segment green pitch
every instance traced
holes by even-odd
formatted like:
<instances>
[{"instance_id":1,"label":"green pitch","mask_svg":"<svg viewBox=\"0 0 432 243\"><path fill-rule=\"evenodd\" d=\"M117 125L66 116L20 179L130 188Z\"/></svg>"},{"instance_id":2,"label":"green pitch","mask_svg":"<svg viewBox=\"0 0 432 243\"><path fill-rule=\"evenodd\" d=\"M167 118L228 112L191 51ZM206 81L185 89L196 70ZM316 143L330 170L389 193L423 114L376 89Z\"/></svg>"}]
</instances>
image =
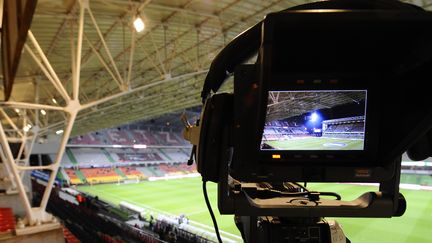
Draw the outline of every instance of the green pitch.
<instances>
[{"instance_id":1,"label":"green pitch","mask_svg":"<svg viewBox=\"0 0 432 243\"><path fill-rule=\"evenodd\" d=\"M294 138L285 140L277 141L266 141L266 143L276 149L283 150L363 150L363 140L355 139L330 138L320 137L307 137L305 138Z\"/></svg>"},{"instance_id":2,"label":"green pitch","mask_svg":"<svg viewBox=\"0 0 432 243\"><path fill-rule=\"evenodd\" d=\"M184 213L192 221L198 222L211 230L212 223L203 199L200 177L166 181L144 182L136 184L127 184L123 185L109 184L77 187L80 190L89 193L117 205L121 200L141 206L177 215ZM337 218L338 222L342 225L345 233L352 242L403 243L421 243L432 242L431 228L432 224L432 191L401 190L407 200L408 206L406 213L402 217L389 219ZM364 192L377 190L376 188L363 186L338 184L313 184L307 187L313 190L322 191L333 191L341 194L343 200L352 200ZM217 213L216 192L216 185L210 182L207 187L212 206L217 218L218 225L223 232L222 236L239 241L239 233L233 222L233 216L222 216Z\"/></svg>"}]
</instances>

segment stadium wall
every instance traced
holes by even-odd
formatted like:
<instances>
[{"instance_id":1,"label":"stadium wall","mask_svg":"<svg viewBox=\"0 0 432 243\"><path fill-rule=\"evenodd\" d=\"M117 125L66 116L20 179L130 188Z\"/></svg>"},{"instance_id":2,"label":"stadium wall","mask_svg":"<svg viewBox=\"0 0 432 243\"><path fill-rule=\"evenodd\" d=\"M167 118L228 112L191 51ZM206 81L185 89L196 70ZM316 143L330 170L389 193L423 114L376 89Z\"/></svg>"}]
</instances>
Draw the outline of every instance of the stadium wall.
<instances>
[{"instance_id":1,"label":"stadium wall","mask_svg":"<svg viewBox=\"0 0 432 243\"><path fill-rule=\"evenodd\" d=\"M57 153L60 146L60 144L61 136L55 135L49 135L48 137L44 139L40 139L36 142L35 143L31 152L31 154L55 154Z\"/></svg>"}]
</instances>

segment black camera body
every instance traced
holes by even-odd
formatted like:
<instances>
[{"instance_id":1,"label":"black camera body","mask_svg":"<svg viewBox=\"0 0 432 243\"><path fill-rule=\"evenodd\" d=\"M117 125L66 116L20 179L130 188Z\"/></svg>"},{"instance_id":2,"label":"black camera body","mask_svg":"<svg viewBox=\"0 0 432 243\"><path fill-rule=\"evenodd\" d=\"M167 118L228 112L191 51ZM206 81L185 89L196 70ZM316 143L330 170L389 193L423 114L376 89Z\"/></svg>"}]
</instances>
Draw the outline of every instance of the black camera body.
<instances>
[{"instance_id":1,"label":"black camera body","mask_svg":"<svg viewBox=\"0 0 432 243\"><path fill-rule=\"evenodd\" d=\"M420 160L432 156L432 102L429 90L432 66L432 14L412 5L390 0L332 0L307 4L267 15L264 20L241 34L225 47L213 61L203 87L202 96L204 105L198 127L186 126L185 137L194 142L195 158L203 180L218 183L218 206L221 214L234 214L245 219L241 220L247 224L242 231L250 234L259 230L256 226L260 216L273 216L298 222L295 227L305 225L302 220L314 219L318 226L321 217L390 217L403 215L407 203L399 191L402 153L407 152L412 159ZM365 193L354 201L329 200L294 183L288 193L267 188L268 184L279 185L286 182L379 182L379 191ZM234 93L216 93L226 79L234 74ZM256 63L243 64L256 55ZM249 235L246 239L255 239Z\"/></svg>"}]
</instances>

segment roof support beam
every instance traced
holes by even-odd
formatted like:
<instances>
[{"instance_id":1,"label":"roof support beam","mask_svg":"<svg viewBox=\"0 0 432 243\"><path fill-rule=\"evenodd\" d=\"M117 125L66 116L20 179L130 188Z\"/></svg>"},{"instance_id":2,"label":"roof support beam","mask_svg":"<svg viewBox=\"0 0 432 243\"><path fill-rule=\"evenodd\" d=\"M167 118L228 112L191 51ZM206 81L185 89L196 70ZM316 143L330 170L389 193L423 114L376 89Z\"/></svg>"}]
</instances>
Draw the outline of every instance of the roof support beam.
<instances>
[{"instance_id":1,"label":"roof support beam","mask_svg":"<svg viewBox=\"0 0 432 243\"><path fill-rule=\"evenodd\" d=\"M134 30L132 30L131 44L131 48L129 57L129 61L128 65L126 82L125 84L127 87L128 90L130 88L130 84L131 78L132 68L134 57L135 48L136 36L136 31ZM121 90L126 90L126 88L125 88Z\"/></svg>"},{"instance_id":2,"label":"roof support beam","mask_svg":"<svg viewBox=\"0 0 432 243\"><path fill-rule=\"evenodd\" d=\"M147 84L131 90L115 94L86 104L82 105L82 110L101 104L129 94L144 90L154 86L162 84L176 81L180 80L184 78L191 77L202 74L208 72L208 70L201 70L191 73L189 73L170 78L166 79L164 79Z\"/></svg>"},{"instance_id":3,"label":"roof support beam","mask_svg":"<svg viewBox=\"0 0 432 243\"><path fill-rule=\"evenodd\" d=\"M60 82L60 86L59 87L59 82L57 82L53 76L44 64L44 63L39 60L39 59L30 47L29 47L26 43L25 48L28 53L33 59L41 69L41 70L45 75L47 78L55 88L58 91L65 101L67 101L70 99L69 96L64 88Z\"/></svg>"},{"instance_id":4,"label":"roof support beam","mask_svg":"<svg viewBox=\"0 0 432 243\"><path fill-rule=\"evenodd\" d=\"M23 136L23 135L20 131L16 125L12 120L6 113L3 109L4 108L0 108L0 112L2 115L13 129L14 129L15 132L19 134L19 136Z\"/></svg>"},{"instance_id":5,"label":"roof support beam","mask_svg":"<svg viewBox=\"0 0 432 243\"><path fill-rule=\"evenodd\" d=\"M121 80L118 80L118 77L114 74L109 66L105 61L93 44L90 42L88 38L84 35L86 41L89 46L94 53L97 57L101 63L105 68L108 73L109 73L120 89L121 89L122 85L122 84Z\"/></svg>"},{"instance_id":6,"label":"roof support beam","mask_svg":"<svg viewBox=\"0 0 432 243\"><path fill-rule=\"evenodd\" d=\"M72 70L72 76L73 96L73 100L79 102L79 87L80 79L81 65L82 49L82 45L84 26L84 10L87 5L88 8L88 0L83 0L79 2L81 3L80 4L79 26L78 33L77 46L76 55L72 55L72 66L74 66ZM72 52L74 51L72 48Z\"/></svg>"},{"instance_id":7,"label":"roof support beam","mask_svg":"<svg viewBox=\"0 0 432 243\"><path fill-rule=\"evenodd\" d=\"M44 64L46 69L47 73L45 73L49 79L64 99L66 103L70 103L71 99L69 95L50 63L39 44L36 39L33 35L31 31L29 31L29 35L28 35L30 39L37 51L42 60L39 60L29 47L26 44L26 50L29 51L33 58L38 64L44 72L44 70L42 67Z\"/></svg>"},{"instance_id":8,"label":"roof support beam","mask_svg":"<svg viewBox=\"0 0 432 243\"><path fill-rule=\"evenodd\" d=\"M119 80L120 80L123 85L124 83L124 81L119 71L115 62L107 45L103 35L96 21L90 8L87 5L87 10L89 14L91 20L98 34L105 51L113 68L118 79Z\"/></svg>"}]
</instances>

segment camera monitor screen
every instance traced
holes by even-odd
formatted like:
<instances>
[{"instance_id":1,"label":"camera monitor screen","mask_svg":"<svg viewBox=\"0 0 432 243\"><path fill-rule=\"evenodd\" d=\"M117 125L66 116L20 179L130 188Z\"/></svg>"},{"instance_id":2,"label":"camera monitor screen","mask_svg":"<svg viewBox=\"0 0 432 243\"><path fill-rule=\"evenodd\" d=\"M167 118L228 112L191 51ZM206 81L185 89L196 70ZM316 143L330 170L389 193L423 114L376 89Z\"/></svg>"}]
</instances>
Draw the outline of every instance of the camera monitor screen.
<instances>
[{"instance_id":1,"label":"camera monitor screen","mask_svg":"<svg viewBox=\"0 0 432 243\"><path fill-rule=\"evenodd\" d=\"M360 151L364 150L366 114L367 94L367 90L314 90L312 91L269 91L266 113L266 118L260 146L261 150L305 150L310 151L315 150L355 150Z\"/></svg>"}]
</instances>

